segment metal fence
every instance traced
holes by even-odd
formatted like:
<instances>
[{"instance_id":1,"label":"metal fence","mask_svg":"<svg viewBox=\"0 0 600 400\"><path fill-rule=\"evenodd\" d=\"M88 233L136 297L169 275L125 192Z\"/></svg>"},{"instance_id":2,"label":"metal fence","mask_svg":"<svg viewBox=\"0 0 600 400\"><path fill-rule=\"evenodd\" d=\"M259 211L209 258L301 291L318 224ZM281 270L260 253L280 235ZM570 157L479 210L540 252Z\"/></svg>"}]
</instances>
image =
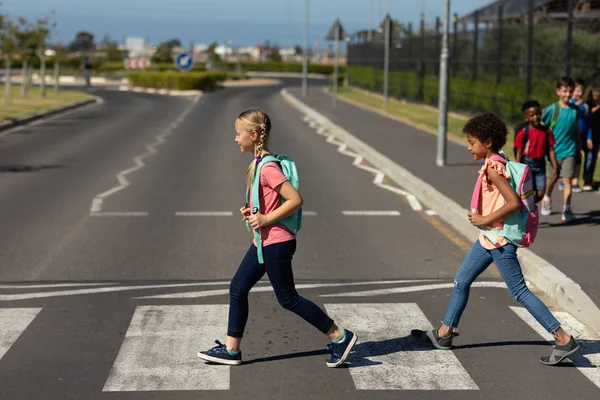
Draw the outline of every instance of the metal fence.
<instances>
[{"instance_id":1,"label":"metal fence","mask_svg":"<svg viewBox=\"0 0 600 400\"><path fill-rule=\"evenodd\" d=\"M450 107L455 110L468 112L495 111L510 119L520 118L520 105L525 99L535 98L544 104L555 100L555 82L562 74L583 79L589 84L600 83L600 12L590 13L574 12L573 7L564 14L565 18L559 19L553 14L536 10L534 0L521 0L517 3L525 9L525 13L515 12L513 18L507 18L501 3L496 15L475 13L461 20L455 15L451 26L449 42L450 52ZM416 30L411 24L396 27L391 44L390 57L390 81L389 94L395 97L437 105L438 98L439 64L442 39L442 25L438 17L434 25L427 27L423 19ZM371 42L357 37L348 47L349 84L376 91L381 90L383 79L375 69L383 70L384 46L381 33L373 33ZM376 71L366 71L359 66L370 67ZM573 5L573 0L564 2Z\"/></svg>"}]
</instances>

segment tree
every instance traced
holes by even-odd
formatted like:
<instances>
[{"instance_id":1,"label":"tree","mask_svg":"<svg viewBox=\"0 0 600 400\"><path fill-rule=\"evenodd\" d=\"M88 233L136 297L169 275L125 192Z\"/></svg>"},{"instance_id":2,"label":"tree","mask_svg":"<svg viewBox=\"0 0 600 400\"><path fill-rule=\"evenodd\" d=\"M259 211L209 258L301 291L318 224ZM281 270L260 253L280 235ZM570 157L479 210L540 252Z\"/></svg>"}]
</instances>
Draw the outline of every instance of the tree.
<instances>
[{"instance_id":1,"label":"tree","mask_svg":"<svg viewBox=\"0 0 600 400\"><path fill-rule=\"evenodd\" d=\"M216 48L218 47L218 43L216 42L214 42L210 44L207 49L207 53L212 60L215 61L220 61L220 58L218 54L216 54Z\"/></svg>"},{"instance_id":2,"label":"tree","mask_svg":"<svg viewBox=\"0 0 600 400\"><path fill-rule=\"evenodd\" d=\"M69 46L69 50L73 52L92 52L94 45L94 35L88 32L81 31L77 33L77 34L73 42Z\"/></svg>"},{"instance_id":3,"label":"tree","mask_svg":"<svg viewBox=\"0 0 600 400\"><path fill-rule=\"evenodd\" d=\"M295 51L295 55L303 55L303 48L299 45L295 45L294 49Z\"/></svg>"},{"instance_id":4,"label":"tree","mask_svg":"<svg viewBox=\"0 0 600 400\"><path fill-rule=\"evenodd\" d=\"M156 63L173 63L172 53L174 48L182 46L180 40L176 39L170 39L170 40L160 43L152 57L151 60Z\"/></svg>"},{"instance_id":5,"label":"tree","mask_svg":"<svg viewBox=\"0 0 600 400\"><path fill-rule=\"evenodd\" d=\"M279 46L276 44L270 49L268 57L269 61L276 62L281 62L282 60L281 54L280 53Z\"/></svg>"},{"instance_id":6,"label":"tree","mask_svg":"<svg viewBox=\"0 0 600 400\"><path fill-rule=\"evenodd\" d=\"M115 62L118 61L122 61L123 57L123 52L120 50L117 42L111 40L109 35L107 34L103 39L100 44L106 60L110 62L111 61Z\"/></svg>"}]
</instances>

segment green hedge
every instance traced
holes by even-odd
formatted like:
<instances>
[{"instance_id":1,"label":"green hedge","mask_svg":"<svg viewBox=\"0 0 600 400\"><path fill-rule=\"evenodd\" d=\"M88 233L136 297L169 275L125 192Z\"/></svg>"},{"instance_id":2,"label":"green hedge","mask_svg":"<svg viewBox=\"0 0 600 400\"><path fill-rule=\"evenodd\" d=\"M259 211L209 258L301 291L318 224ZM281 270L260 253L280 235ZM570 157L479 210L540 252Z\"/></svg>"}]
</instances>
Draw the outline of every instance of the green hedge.
<instances>
[{"instance_id":1,"label":"green hedge","mask_svg":"<svg viewBox=\"0 0 600 400\"><path fill-rule=\"evenodd\" d=\"M227 74L219 72L189 72L185 73L179 72L133 72L128 75L129 82L134 86L138 86L148 88L169 89L180 90L201 90L206 91L215 89L219 84L227 79Z\"/></svg>"},{"instance_id":2,"label":"green hedge","mask_svg":"<svg viewBox=\"0 0 600 400\"><path fill-rule=\"evenodd\" d=\"M494 77L480 76L475 82L468 77L456 76L449 79L449 108L454 111L472 113L487 111L497 112L507 120L512 122L522 120L521 105L525 100L525 83L522 79L506 78L498 85ZM429 73L425 74L422 79L417 71L390 71L388 92L393 97L421 102L434 106L438 106L439 86L439 76ZM380 91L383 86L383 71L377 68L361 66L348 66L347 73L349 84L371 91ZM537 100L544 106L556 101L555 81L540 81L534 82L531 98Z\"/></svg>"}]
</instances>

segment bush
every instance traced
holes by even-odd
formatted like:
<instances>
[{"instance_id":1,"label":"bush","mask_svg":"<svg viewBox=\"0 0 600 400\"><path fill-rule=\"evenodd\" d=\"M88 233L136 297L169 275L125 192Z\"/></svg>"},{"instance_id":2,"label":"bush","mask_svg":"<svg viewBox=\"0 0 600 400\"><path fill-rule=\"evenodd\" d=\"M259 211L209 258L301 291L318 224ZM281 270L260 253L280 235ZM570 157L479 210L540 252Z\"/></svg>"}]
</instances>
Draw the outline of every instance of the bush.
<instances>
[{"instance_id":1,"label":"bush","mask_svg":"<svg viewBox=\"0 0 600 400\"><path fill-rule=\"evenodd\" d=\"M219 84L227 79L227 74L219 72L132 72L127 76L132 85L141 87L150 88L178 90L200 90L207 91L215 89Z\"/></svg>"},{"instance_id":2,"label":"bush","mask_svg":"<svg viewBox=\"0 0 600 400\"><path fill-rule=\"evenodd\" d=\"M490 111L496 112L511 123L522 119L521 105L525 98L525 86L523 80L516 78L504 78L501 83L497 85L495 77L481 75L475 82L468 77L460 76L450 77L449 86L449 108L453 111L471 113ZM420 102L438 107L439 89L439 77L432 73L426 73L421 80L419 71L389 71L389 95L397 98ZM381 91L383 86L383 71L378 68L363 66L348 66L347 73L349 84L371 91ZM534 83L531 98L538 100L544 106L553 103L556 99L554 81L540 81Z\"/></svg>"}]
</instances>

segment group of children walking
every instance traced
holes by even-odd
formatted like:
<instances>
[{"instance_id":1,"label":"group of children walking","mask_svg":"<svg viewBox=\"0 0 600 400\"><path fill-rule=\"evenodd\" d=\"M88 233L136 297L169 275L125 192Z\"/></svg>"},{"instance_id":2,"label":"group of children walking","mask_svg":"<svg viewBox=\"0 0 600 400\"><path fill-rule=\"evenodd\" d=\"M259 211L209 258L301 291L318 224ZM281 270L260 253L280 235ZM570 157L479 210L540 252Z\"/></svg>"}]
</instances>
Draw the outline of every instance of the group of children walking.
<instances>
[{"instance_id":1,"label":"group of children walking","mask_svg":"<svg viewBox=\"0 0 600 400\"><path fill-rule=\"evenodd\" d=\"M600 86L592 86L586 102L584 98L587 87L583 80L575 80L565 75L557 81L556 92L559 100L542 110L539 102L533 100L525 102L522 107L525 123L518 125L515 129L514 147L516 160L529 166L533 176L533 182L537 193L536 202L541 201L541 214L547 216L552 214L552 193L556 184L563 193L562 221L569 222L575 219L571 206L572 193L593 190L593 178L600 146ZM579 185L579 179L583 171L583 184ZM546 169L548 159L550 165Z\"/></svg>"},{"instance_id":2,"label":"group of children walking","mask_svg":"<svg viewBox=\"0 0 600 400\"><path fill-rule=\"evenodd\" d=\"M235 140L241 151L253 154L254 158L247 171L247 203L240 208L241 217L253 234L253 241L231 282L229 316L226 341L198 354L201 359L217 364L238 365L243 361L240 346L249 312L248 295L251 289L267 273L278 301L282 307L295 313L328 337L330 357L325 364L329 367L338 367L344 364L359 338L353 331L339 327L322 309L296 292L292 268L292 258L296 250L296 233L300 229L302 198L297 189L298 178L294 163L286 156L271 154L268 145L271 133L271 118L261 109L250 109L241 113L235 120ZM474 160L484 160L474 192L478 204L473 206L467 217L473 226L480 229L481 234L466 257L454 280L455 284L443 323L439 329L425 330L414 329L411 333L416 339L442 350L450 350L462 315L467 305L471 285L480 274L494 262L513 297L526 308L539 323L556 338L556 343L550 355L539 360L546 365L556 365L579 350L578 342L565 331L550 311L527 287L517 255L520 242L511 237L509 222L517 213L527 215L521 198L522 189L516 189L514 167L501 150L507 141L508 129L504 121L494 113L485 113L469 119L463 130L469 142L468 149ZM571 220L570 200L578 150L580 103L572 101L574 82L569 78L561 78L557 85L558 102L542 112L540 104L534 101L526 102L522 109L528 124L518 131L515 145L517 159L528 164L536 191L535 201L542 201L543 210L550 210L552 189L559 176L564 184L563 220ZM591 185L588 165L596 160L586 153L584 187ZM600 91L594 90L590 111L597 114ZM593 134L587 147L598 150ZM546 157L550 158L551 168L548 175L545 171ZM532 214L538 211L532 198Z\"/></svg>"}]
</instances>

